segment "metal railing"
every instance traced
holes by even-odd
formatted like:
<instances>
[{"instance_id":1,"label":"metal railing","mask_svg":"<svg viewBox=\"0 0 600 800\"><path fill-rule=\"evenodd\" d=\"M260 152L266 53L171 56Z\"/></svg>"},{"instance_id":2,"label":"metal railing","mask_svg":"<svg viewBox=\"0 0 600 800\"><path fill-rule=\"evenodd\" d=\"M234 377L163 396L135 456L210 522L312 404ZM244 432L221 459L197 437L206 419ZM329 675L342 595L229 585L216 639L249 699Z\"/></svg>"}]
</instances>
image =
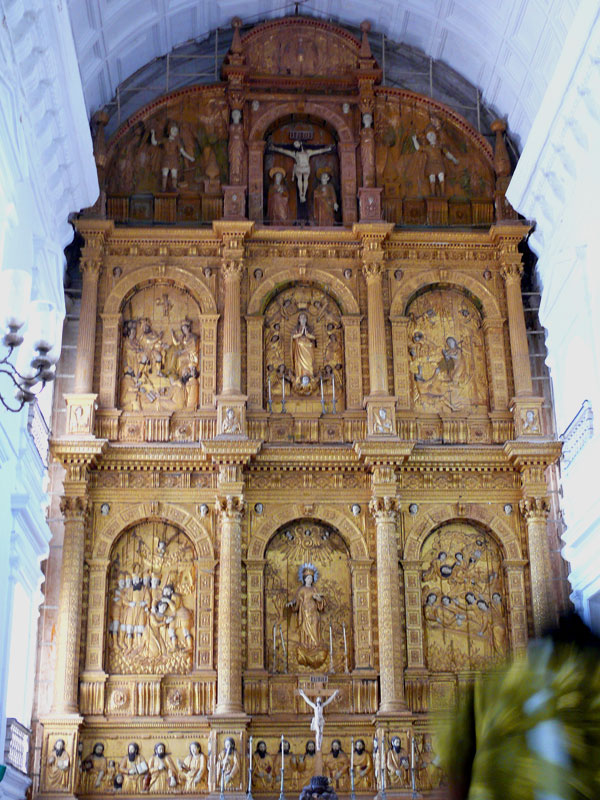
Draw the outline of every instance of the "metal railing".
<instances>
[{"instance_id":1,"label":"metal railing","mask_svg":"<svg viewBox=\"0 0 600 800\"><path fill-rule=\"evenodd\" d=\"M31 731L14 718L7 718L6 723L6 735L4 755L4 763L13 767L24 774L28 774L28 762Z\"/></svg>"}]
</instances>

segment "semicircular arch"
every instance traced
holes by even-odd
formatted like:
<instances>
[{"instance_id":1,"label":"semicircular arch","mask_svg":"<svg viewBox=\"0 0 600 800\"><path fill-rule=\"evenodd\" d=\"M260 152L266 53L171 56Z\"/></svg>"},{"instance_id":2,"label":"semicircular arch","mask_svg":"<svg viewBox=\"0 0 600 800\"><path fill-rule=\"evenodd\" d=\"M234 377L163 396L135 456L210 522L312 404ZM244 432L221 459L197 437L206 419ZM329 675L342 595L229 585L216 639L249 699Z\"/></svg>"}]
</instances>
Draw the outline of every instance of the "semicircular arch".
<instances>
[{"instance_id":1,"label":"semicircular arch","mask_svg":"<svg viewBox=\"0 0 600 800\"><path fill-rule=\"evenodd\" d=\"M298 115L297 103L293 101L271 105L265 105L264 109L255 118L248 137L249 142L262 141L269 127L275 123L278 119L293 114ZM323 103L311 101L304 104L303 113L323 119L335 129L340 142L353 143L353 135L349 122L339 113L334 109Z\"/></svg>"},{"instance_id":2,"label":"semicircular arch","mask_svg":"<svg viewBox=\"0 0 600 800\"><path fill-rule=\"evenodd\" d=\"M156 503L143 503L133 508L126 508L116 514L114 519L105 527L100 530L93 547L93 558L108 558L115 543L123 533L137 524L157 519L172 524L188 536L194 545L198 559L214 560L214 549L209 532L206 527L188 512L180 507L167 503L160 503L158 509Z\"/></svg>"},{"instance_id":3,"label":"semicircular arch","mask_svg":"<svg viewBox=\"0 0 600 800\"><path fill-rule=\"evenodd\" d=\"M428 277L424 278L418 275L412 276L402 281L392 300L390 311L391 317L405 316L410 303L417 293L430 287L433 289L440 286L446 288L469 293L481 304L484 318L491 320L498 319L502 316L497 298L478 280L465 272L453 271L443 278L437 270L433 275L429 273Z\"/></svg>"},{"instance_id":4,"label":"semicircular arch","mask_svg":"<svg viewBox=\"0 0 600 800\"><path fill-rule=\"evenodd\" d=\"M334 528L341 536L349 550L351 559L361 559L368 558L368 552L365 540L358 526L347 516L337 508L328 504L317 504L307 513L304 504L295 504L284 508L267 517L253 529L252 536L248 549L248 558L253 560L264 558L269 543L275 534L281 527L297 520L309 518Z\"/></svg>"},{"instance_id":5,"label":"semicircular arch","mask_svg":"<svg viewBox=\"0 0 600 800\"><path fill-rule=\"evenodd\" d=\"M438 506L431 509L415 525L407 534L404 549L403 560L410 561L416 561L420 559L423 545L428 536L435 530L446 524L458 521L475 524L484 528L494 539L500 547L504 558L510 560L518 560L522 558L521 548L517 535L505 521L495 512L480 506L471 506L463 516L459 517L446 506Z\"/></svg>"},{"instance_id":6,"label":"semicircular arch","mask_svg":"<svg viewBox=\"0 0 600 800\"><path fill-rule=\"evenodd\" d=\"M313 284L326 291L335 299L344 315L360 314L360 310L356 299L348 287L338 278L329 274L325 270L315 269L307 270L307 274L299 282L297 272L291 269L284 269L262 281L249 299L247 315L255 315L263 313L268 303L275 295L278 290L293 283Z\"/></svg>"},{"instance_id":7,"label":"semicircular arch","mask_svg":"<svg viewBox=\"0 0 600 800\"><path fill-rule=\"evenodd\" d=\"M110 293L104 305L104 313L108 315L119 313L128 294L139 286L162 279L172 281L188 291L198 304L202 314L217 314L217 309L215 300L211 292L201 279L186 269L179 267L166 267L163 274L158 277L156 267L140 267L128 273L117 282Z\"/></svg>"}]
</instances>

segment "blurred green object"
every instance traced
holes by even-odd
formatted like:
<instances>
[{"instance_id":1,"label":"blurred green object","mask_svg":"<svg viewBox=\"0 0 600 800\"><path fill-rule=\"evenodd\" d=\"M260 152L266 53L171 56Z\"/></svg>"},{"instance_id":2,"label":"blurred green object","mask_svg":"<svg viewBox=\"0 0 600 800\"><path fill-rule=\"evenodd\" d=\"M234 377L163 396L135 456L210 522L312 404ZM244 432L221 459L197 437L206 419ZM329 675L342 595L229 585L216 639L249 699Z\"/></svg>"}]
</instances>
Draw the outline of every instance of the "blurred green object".
<instances>
[{"instance_id":1,"label":"blurred green object","mask_svg":"<svg viewBox=\"0 0 600 800\"><path fill-rule=\"evenodd\" d=\"M1 782L3 778L6 771L6 765L2 765L4 764L0 765L0 782Z\"/></svg>"},{"instance_id":2,"label":"blurred green object","mask_svg":"<svg viewBox=\"0 0 600 800\"><path fill-rule=\"evenodd\" d=\"M479 677L461 698L455 716L439 730L436 752L449 781L449 796L454 800L587 800L600 797L600 643L578 618L572 614L558 629L542 639L530 642L526 657Z\"/></svg>"}]
</instances>

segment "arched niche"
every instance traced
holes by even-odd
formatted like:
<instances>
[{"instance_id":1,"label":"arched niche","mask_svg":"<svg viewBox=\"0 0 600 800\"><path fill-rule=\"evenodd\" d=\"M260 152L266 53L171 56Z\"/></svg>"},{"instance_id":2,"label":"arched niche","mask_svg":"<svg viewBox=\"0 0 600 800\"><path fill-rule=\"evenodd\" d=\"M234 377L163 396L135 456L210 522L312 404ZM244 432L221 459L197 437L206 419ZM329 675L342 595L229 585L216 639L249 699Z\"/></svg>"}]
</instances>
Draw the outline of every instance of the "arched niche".
<instances>
[{"instance_id":1,"label":"arched niche","mask_svg":"<svg viewBox=\"0 0 600 800\"><path fill-rule=\"evenodd\" d=\"M443 524L429 534L423 544L420 555L421 569L420 589L424 632L425 662L430 672L457 672L483 669L491 662L502 659L507 655L509 646L508 590L501 549L493 536L481 527L465 521L456 521Z\"/></svg>"},{"instance_id":2,"label":"arched niche","mask_svg":"<svg viewBox=\"0 0 600 800\"><path fill-rule=\"evenodd\" d=\"M485 403L482 390L476 391L477 384L471 381L473 391L464 393L459 405L484 408L494 411L507 411L509 400L507 364L504 334L504 323L497 300L482 284L471 276L454 272L450 275L441 275L439 270L425 280L417 275L404 281L392 300L390 317L392 333L394 368L394 382L399 408L409 409L423 405L416 401L415 371L418 367L410 350L425 350L426 369L434 370L438 363L442 364L440 385L446 383L445 389L451 388L456 392L447 370L443 370L446 360L452 366L451 361L454 355L460 356L461 345L450 354L450 360L445 358L446 345L436 341L429 343L425 338L421 344L413 342L414 326L414 303L420 304L427 293L444 291L465 297L465 304L475 308L471 313L472 318L478 317L479 338L479 360L486 368L478 370L485 375L486 389ZM455 409L447 396L439 401L440 408L418 409L423 410L439 410L447 413ZM457 313L450 326L465 327L460 321L461 308L457 308ZM441 303L446 316L452 305ZM460 344L460 337L453 336ZM470 397L479 393L482 397ZM470 343L468 349L473 349Z\"/></svg>"},{"instance_id":3,"label":"arched niche","mask_svg":"<svg viewBox=\"0 0 600 800\"><path fill-rule=\"evenodd\" d=\"M305 518L284 526L273 535L265 552L265 621L268 671L272 674L278 673L329 672L332 666L334 672L343 673L352 654L353 625L352 586L349 551L344 540L336 530L330 526Z\"/></svg>"},{"instance_id":4,"label":"arched niche","mask_svg":"<svg viewBox=\"0 0 600 800\"><path fill-rule=\"evenodd\" d=\"M501 595L503 607L508 610L508 636L512 653L521 652L527 641L527 606L525 594L525 563L517 535L507 523L493 508L472 504L464 508L464 516L457 518L454 511L446 504L429 508L407 532L402 561L403 565L407 627L407 639L411 644L408 649L408 668L419 670L426 668L425 657L426 645L424 607L427 597L422 597L422 578L430 563L423 567L422 558L426 542L435 531L451 530L451 526L466 525L471 529L482 533L492 546L496 547L499 554L504 595ZM455 551L452 555L452 563L456 562Z\"/></svg>"},{"instance_id":5,"label":"arched niche","mask_svg":"<svg viewBox=\"0 0 600 800\"><path fill-rule=\"evenodd\" d=\"M473 298L455 288L438 285L428 287L413 297L407 307L406 314L408 318L408 347L409 369L413 379L412 404L416 411L444 413L488 409L489 397L485 342L480 304Z\"/></svg>"},{"instance_id":6,"label":"arched niche","mask_svg":"<svg viewBox=\"0 0 600 800\"><path fill-rule=\"evenodd\" d=\"M307 518L303 504L292 503L263 519L253 529L245 562L248 592L247 641L247 669L271 669L273 629L267 630L265 615L265 595L267 555L269 545L279 531L284 531L297 525L303 520L309 519L311 525L335 532L341 539L348 554L351 582L353 624L352 647L347 637L349 667L368 669L373 667L373 635L370 611L373 596L370 573L372 562L368 555L367 545L363 535L356 523L334 506L326 504L316 504L311 510L311 517ZM269 636L269 643L264 639Z\"/></svg>"},{"instance_id":7,"label":"arched niche","mask_svg":"<svg viewBox=\"0 0 600 800\"><path fill-rule=\"evenodd\" d=\"M113 674L185 674L193 669L197 621L197 552L190 538L179 528L162 520L152 519L138 524L123 532L113 544L110 551L106 590L107 596L106 638L106 672Z\"/></svg>"},{"instance_id":8,"label":"arched niche","mask_svg":"<svg viewBox=\"0 0 600 800\"><path fill-rule=\"evenodd\" d=\"M187 511L173 504L151 502L125 507L107 519L100 516L89 561L90 601L87 622L85 668L86 672L101 672L104 661L104 629L108 614L109 593L107 588L113 548L122 535L140 525L151 523L172 528L185 533L194 550L196 570L197 631L194 638L195 646L194 666L198 669L213 669L213 659L214 568L215 564L214 551L209 529Z\"/></svg>"},{"instance_id":9,"label":"arched niche","mask_svg":"<svg viewBox=\"0 0 600 800\"><path fill-rule=\"evenodd\" d=\"M130 272L114 286L105 303L103 313L102 352L99 403L103 408L115 408L122 399L129 410L142 411L154 410L161 402L160 391L168 392L169 396L164 398L164 408L155 409L169 414L175 410L213 407L216 384L216 327L218 316L213 296L201 280L184 269L171 267L163 269L158 277L155 268L143 267ZM162 349L166 351L170 348L176 362L182 356L174 354L176 350L187 350L184 377L178 375L175 363L173 375L160 377L158 391L140 392L135 379L124 389L119 365L125 337L130 329L124 323L128 303L141 292L157 294L152 316L151 335L155 338L160 331L167 338ZM132 349L135 361L139 360L134 353L147 350L142 358L150 362L154 360L152 342L139 342L143 334L135 332L136 343ZM185 305L196 310L191 329L184 333L183 326L187 311L181 308L180 297L186 298ZM192 350L196 353L197 365L188 364ZM140 330L145 324L144 317L136 322Z\"/></svg>"},{"instance_id":10,"label":"arched niche","mask_svg":"<svg viewBox=\"0 0 600 800\"><path fill-rule=\"evenodd\" d=\"M357 194L355 139L350 123L332 104L315 100L302 103L302 114L321 120L332 128L335 132L338 144L338 152L341 181L341 196L342 220L344 225L349 225L357 220L356 198ZM260 222L266 214L263 204L264 190L264 173L265 137L268 131L277 121L299 113L298 102L263 102L253 118L248 137L249 165L249 217Z\"/></svg>"},{"instance_id":11,"label":"arched niche","mask_svg":"<svg viewBox=\"0 0 600 800\"><path fill-rule=\"evenodd\" d=\"M319 356L319 367L326 363L325 352L330 341L329 356L333 357L335 348L341 349L342 360L336 359L337 407L341 410L340 396L342 387L345 393L345 408L362 408L362 382L360 348L360 316L357 302L348 288L338 279L320 270L312 269L304 282L298 283L296 274L290 269L284 269L268 275L249 299L247 322L248 354L253 353L247 364L248 378L248 403L250 409L262 409L268 393L268 384L266 370L269 347L267 309L277 302L277 297L297 286L303 291L307 289L316 292L322 292L326 302L337 309L335 322L330 321L334 326L331 330L321 332L327 339ZM328 372L324 384L330 404L332 400L332 380ZM281 390L281 376L272 379L272 389ZM287 346L282 355L290 360ZM331 333L335 334L336 342L331 340Z\"/></svg>"}]
</instances>

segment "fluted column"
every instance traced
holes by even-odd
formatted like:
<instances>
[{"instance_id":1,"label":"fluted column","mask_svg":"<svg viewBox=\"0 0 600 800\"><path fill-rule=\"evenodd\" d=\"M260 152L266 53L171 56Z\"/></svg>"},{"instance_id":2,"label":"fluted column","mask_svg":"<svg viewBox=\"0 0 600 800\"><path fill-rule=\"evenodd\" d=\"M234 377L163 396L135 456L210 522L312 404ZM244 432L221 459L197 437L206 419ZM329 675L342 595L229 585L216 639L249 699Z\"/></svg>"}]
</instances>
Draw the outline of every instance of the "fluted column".
<instances>
[{"instance_id":1,"label":"fluted column","mask_svg":"<svg viewBox=\"0 0 600 800\"><path fill-rule=\"evenodd\" d=\"M58 614L57 652L52 713L61 714L73 714L78 712L78 694L81 612L86 521L88 513L88 499L83 495L67 496L61 499L61 511L64 517L63 555Z\"/></svg>"},{"instance_id":2,"label":"fluted column","mask_svg":"<svg viewBox=\"0 0 600 800\"><path fill-rule=\"evenodd\" d=\"M550 509L550 503L548 497L526 497L520 501L520 510L526 522L528 535L531 587L535 634L538 636L556 623L555 611L550 592L549 582L551 575L551 567L549 546L547 530L547 520Z\"/></svg>"},{"instance_id":3,"label":"fluted column","mask_svg":"<svg viewBox=\"0 0 600 800\"><path fill-rule=\"evenodd\" d=\"M242 699L242 658L241 615L242 611L241 592L241 544L242 522L245 505L243 498L238 495L229 495L217 499L216 508L219 520L220 538L220 558L218 614L217 691L216 714L238 714L243 712Z\"/></svg>"},{"instance_id":4,"label":"fluted column","mask_svg":"<svg viewBox=\"0 0 600 800\"><path fill-rule=\"evenodd\" d=\"M388 395L387 357L386 350L384 312L382 282L382 264L378 261L366 261L363 265L363 271L367 284L368 316L369 371L370 375L370 395Z\"/></svg>"},{"instance_id":5,"label":"fluted column","mask_svg":"<svg viewBox=\"0 0 600 800\"><path fill-rule=\"evenodd\" d=\"M224 319L223 332L223 395L237 395L241 394L241 326L240 303L240 288L243 265L242 260L226 259L223 263L223 273L225 288Z\"/></svg>"},{"instance_id":6,"label":"fluted column","mask_svg":"<svg viewBox=\"0 0 600 800\"><path fill-rule=\"evenodd\" d=\"M399 502L394 496L373 497L370 503L370 510L375 519L377 544L377 575L380 679L381 694L380 713L393 713L406 710L403 682L403 658L400 606L400 591L398 573L398 554L396 534L396 527L399 510Z\"/></svg>"},{"instance_id":7,"label":"fluted column","mask_svg":"<svg viewBox=\"0 0 600 800\"><path fill-rule=\"evenodd\" d=\"M86 394L92 391L96 328L98 282L101 269L101 261L96 258L89 258L83 257L81 264L81 271L83 275L83 284L77 346L77 354L75 370L74 387L74 393Z\"/></svg>"},{"instance_id":8,"label":"fluted column","mask_svg":"<svg viewBox=\"0 0 600 800\"><path fill-rule=\"evenodd\" d=\"M504 260L501 273L505 281L508 312L509 332L511 348L515 393L516 397L527 397L533 394L527 337L521 291L521 279L523 272L520 254L516 252L511 254L503 254Z\"/></svg>"}]
</instances>

